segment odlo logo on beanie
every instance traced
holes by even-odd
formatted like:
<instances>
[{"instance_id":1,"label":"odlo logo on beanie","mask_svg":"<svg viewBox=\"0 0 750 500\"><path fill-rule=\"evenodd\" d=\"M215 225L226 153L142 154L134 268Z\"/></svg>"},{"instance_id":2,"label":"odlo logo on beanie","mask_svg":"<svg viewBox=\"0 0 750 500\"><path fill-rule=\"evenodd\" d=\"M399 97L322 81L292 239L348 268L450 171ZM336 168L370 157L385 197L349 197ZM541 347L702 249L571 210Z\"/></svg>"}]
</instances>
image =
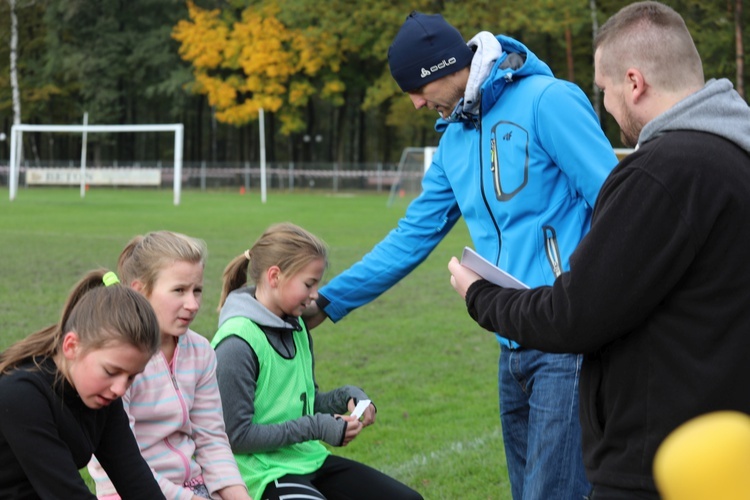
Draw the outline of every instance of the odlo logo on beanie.
<instances>
[{"instance_id":1,"label":"odlo logo on beanie","mask_svg":"<svg viewBox=\"0 0 750 500\"><path fill-rule=\"evenodd\" d=\"M441 69L443 69L456 63L456 57L452 57L447 60L443 59L441 62L436 65L431 66L429 69L421 68L421 78L424 78L433 74Z\"/></svg>"}]
</instances>

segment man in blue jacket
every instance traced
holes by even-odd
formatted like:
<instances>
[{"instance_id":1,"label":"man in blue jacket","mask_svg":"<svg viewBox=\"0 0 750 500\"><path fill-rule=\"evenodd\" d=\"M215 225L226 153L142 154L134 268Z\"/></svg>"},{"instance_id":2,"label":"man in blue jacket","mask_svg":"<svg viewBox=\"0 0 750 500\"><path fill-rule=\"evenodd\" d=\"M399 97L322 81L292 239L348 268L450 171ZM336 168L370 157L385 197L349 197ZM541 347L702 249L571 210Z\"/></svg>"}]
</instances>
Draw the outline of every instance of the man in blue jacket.
<instances>
[{"instance_id":1,"label":"man in blue jacket","mask_svg":"<svg viewBox=\"0 0 750 500\"><path fill-rule=\"evenodd\" d=\"M568 266L568 258L588 230L592 211L600 186L618 161L585 94L574 84L556 79L548 66L522 44L510 38L481 31L466 44L460 33L439 15L409 14L388 52L391 73L402 90L408 93L417 109L426 107L441 114L435 128L443 134L432 162L424 177L422 194L412 202L397 227L359 261L320 290L317 313L307 319L312 327L329 317L334 323L356 308L378 297L423 261L463 214L476 249L481 255L532 287L551 284ZM549 354L525 348L498 335L501 348L499 371L501 421L513 499L582 499L590 490L583 470L578 412L578 379L581 355Z\"/></svg>"}]
</instances>

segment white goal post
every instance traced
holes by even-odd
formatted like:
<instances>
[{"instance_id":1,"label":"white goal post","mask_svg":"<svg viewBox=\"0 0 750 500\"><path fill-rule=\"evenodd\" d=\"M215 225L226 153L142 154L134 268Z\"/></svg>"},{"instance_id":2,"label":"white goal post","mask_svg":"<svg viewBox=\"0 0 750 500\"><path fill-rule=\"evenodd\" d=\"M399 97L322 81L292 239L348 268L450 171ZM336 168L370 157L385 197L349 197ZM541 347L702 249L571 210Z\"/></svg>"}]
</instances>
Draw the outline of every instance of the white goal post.
<instances>
[{"instance_id":1,"label":"white goal post","mask_svg":"<svg viewBox=\"0 0 750 500\"><path fill-rule=\"evenodd\" d=\"M11 127L10 148L9 194L11 202L15 199L18 187L20 155L23 135L23 131L70 133L75 133L79 132L83 134L81 164L81 197L85 197L86 171L86 133L127 132L174 132L175 137L174 144L174 205L179 205L180 201L182 170L182 159L184 128L183 124L143 124L121 125L88 125L84 119L84 125L46 125L16 124Z\"/></svg>"}]
</instances>

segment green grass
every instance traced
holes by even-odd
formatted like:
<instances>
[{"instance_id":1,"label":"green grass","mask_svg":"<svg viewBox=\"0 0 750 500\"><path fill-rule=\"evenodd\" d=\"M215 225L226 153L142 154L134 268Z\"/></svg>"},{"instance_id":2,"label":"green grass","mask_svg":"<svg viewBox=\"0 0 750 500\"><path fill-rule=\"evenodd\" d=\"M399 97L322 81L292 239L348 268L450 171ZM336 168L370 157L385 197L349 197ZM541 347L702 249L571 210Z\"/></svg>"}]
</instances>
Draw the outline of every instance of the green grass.
<instances>
[{"instance_id":1,"label":"green grass","mask_svg":"<svg viewBox=\"0 0 750 500\"><path fill-rule=\"evenodd\" d=\"M313 331L315 339L317 380L323 390L347 383L362 386L378 406L378 420L349 445L334 452L366 463L395 476L421 492L428 499L510 499L497 406L497 359L499 348L493 336L477 327L467 314L459 296L451 288L446 264L471 240L462 221L417 270L371 304L357 310L335 325L328 321ZM92 189L82 200L77 189L49 189L22 189L13 203L0 197L0 314L3 326L0 336L0 349L57 319L68 290L85 271L98 266L113 268L120 250L132 236L163 228L205 239L209 248L204 287L204 305L192 328L211 339L216 327L221 275L225 263L249 247L269 224L284 221L295 222L323 238L331 248L328 279L358 260L392 229L405 210L404 202L386 209L387 194L341 194L269 192L266 204L261 203L257 191L241 196L235 191L183 192L180 206L173 206L171 190L126 190Z\"/></svg>"}]
</instances>

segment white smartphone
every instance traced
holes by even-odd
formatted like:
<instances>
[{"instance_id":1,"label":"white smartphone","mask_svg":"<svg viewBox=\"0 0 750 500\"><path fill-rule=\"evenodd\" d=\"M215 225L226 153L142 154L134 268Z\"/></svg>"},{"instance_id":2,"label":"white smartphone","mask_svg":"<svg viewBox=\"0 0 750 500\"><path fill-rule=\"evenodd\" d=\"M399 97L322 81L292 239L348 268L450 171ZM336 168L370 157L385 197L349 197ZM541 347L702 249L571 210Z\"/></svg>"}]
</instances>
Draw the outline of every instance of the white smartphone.
<instances>
[{"instance_id":1,"label":"white smartphone","mask_svg":"<svg viewBox=\"0 0 750 500\"><path fill-rule=\"evenodd\" d=\"M362 417L362 415L366 409L371 403L371 400L367 399L363 399L358 402L355 408L350 414L358 419Z\"/></svg>"}]
</instances>

